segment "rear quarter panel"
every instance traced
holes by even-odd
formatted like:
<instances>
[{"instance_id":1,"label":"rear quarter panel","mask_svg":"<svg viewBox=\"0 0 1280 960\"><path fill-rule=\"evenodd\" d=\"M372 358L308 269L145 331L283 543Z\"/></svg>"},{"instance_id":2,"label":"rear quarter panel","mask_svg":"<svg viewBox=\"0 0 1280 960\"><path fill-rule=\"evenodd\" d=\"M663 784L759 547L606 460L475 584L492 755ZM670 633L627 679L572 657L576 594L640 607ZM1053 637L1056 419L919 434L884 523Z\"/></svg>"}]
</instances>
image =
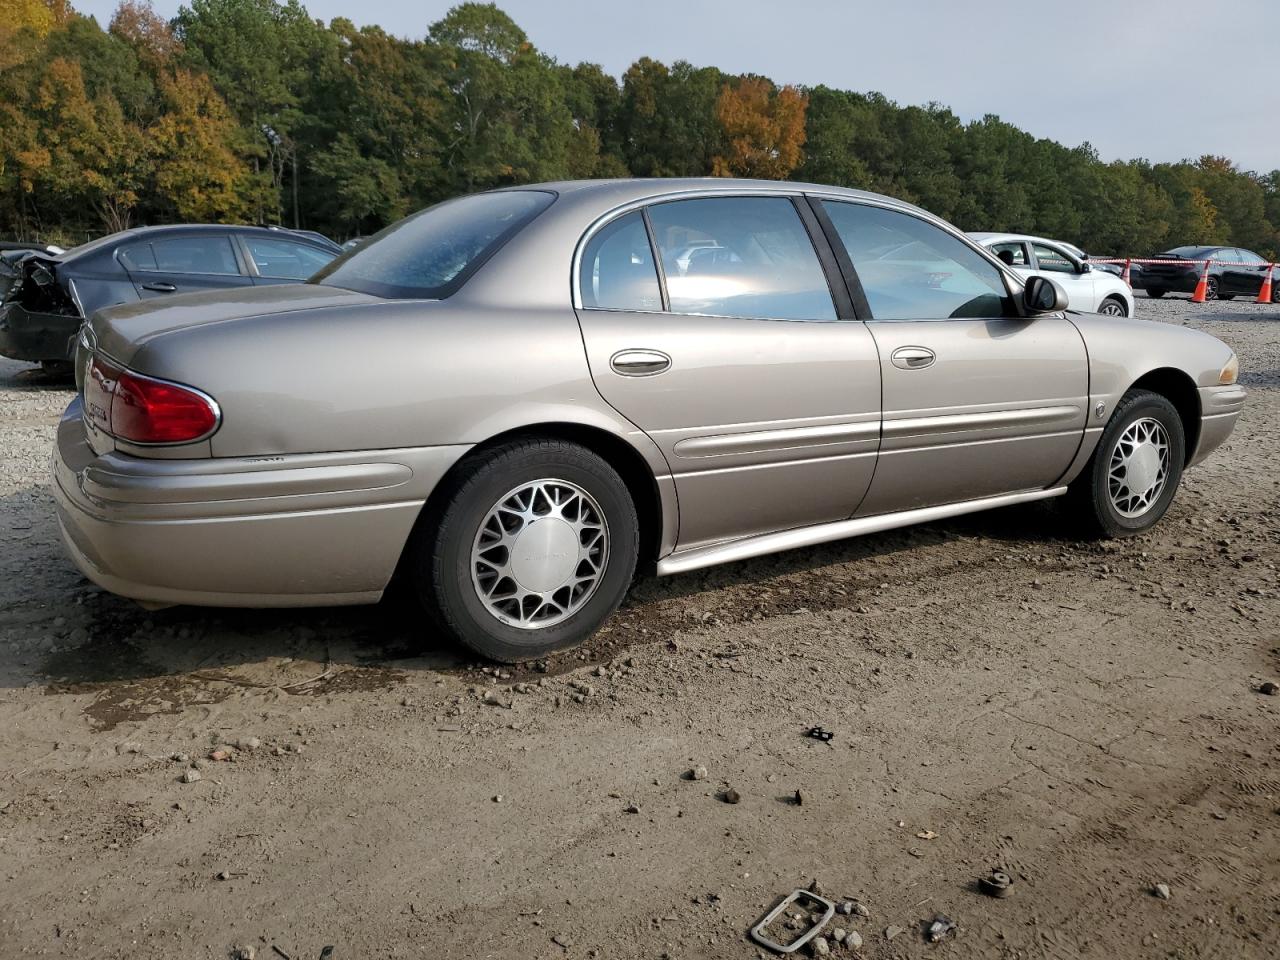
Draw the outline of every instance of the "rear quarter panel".
<instances>
[{"instance_id":1,"label":"rear quarter panel","mask_svg":"<svg viewBox=\"0 0 1280 960\"><path fill-rule=\"evenodd\" d=\"M597 427L632 440L661 475L666 468L648 438L603 403L590 379L576 317L571 307L515 310L419 301L380 301L352 307L317 308L174 331L147 343L132 360L134 369L197 386L212 395L223 409L223 424L210 441L214 457L256 456L476 443L530 423L565 422Z\"/></svg>"}]
</instances>

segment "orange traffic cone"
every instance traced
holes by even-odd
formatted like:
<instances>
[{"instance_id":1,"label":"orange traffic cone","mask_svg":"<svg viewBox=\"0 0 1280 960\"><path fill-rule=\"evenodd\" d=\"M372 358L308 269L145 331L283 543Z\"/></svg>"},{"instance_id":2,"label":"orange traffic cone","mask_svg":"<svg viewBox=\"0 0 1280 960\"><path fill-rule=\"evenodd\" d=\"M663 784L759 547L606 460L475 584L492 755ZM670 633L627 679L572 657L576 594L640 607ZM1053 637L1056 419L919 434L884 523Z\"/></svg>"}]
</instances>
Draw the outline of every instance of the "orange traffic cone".
<instances>
[{"instance_id":1,"label":"orange traffic cone","mask_svg":"<svg viewBox=\"0 0 1280 960\"><path fill-rule=\"evenodd\" d=\"M1126 259L1121 278L1132 289L1131 274L1131 259Z\"/></svg>"},{"instance_id":2,"label":"orange traffic cone","mask_svg":"<svg viewBox=\"0 0 1280 960\"><path fill-rule=\"evenodd\" d=\"M1259 303L1271 303L1273 294L1272 291L1272 275L1275 265L1274 263L1268 265L1267 272L1265 276L1256 302Z\"/></svg>"},{"instance_id":3,"label":"orange traffic cone","mask_svg":"<svg viewBox=\"0 0 1280 960\"><path fill-rule=\"evenodd\" d=\"M1207 285L1210 263L1209 259L1204 262L1204 268L1197 283L1191 302L1196 303L1203 303L1207 301Z\"/></svg>"}]
</instances>

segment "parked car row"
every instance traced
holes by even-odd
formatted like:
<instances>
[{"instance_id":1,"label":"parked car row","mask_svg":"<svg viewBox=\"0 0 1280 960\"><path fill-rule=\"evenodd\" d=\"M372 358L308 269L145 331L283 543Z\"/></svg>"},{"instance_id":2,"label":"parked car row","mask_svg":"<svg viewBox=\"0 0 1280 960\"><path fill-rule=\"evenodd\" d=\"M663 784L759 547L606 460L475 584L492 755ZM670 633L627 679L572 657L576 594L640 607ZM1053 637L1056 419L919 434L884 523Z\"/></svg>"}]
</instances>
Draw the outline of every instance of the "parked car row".
<instances>
[{"instance_id":1,"label":"parked car row","mask_svg":"<svg viewBox=\"0 0 1280 960\"><path fill-rule=\"evenodd\" d=\"M1146 531L1167 512L1183 473L1227 439L1246 400L1229 346L1190 327L1137 321L1119 281L1052 241L998 234L973 239L914 205L851 189L759 181L639 179L534 185L459 197L409 217L326 265L304 284L260 286L267 255L301 269L314 250L266 251L264 237L229 231L219 240L225 290L92 311L76 343L77 396L56 431L55 494L66 546L81 570L105 589L153 604L293 606L376 602L396 573L439 626L487 657L520 661L584 641L619 604L641 564L664 575L996 507L1063 496L1080 530L1121 537ZM141 298L171 259L157 234L83 254L84 266L40 258L46 301L64 306L92 276L91 264ZM184 245L216 236L207 229L184 237ZM177 287L185 274L169 271L160 282Z\"/></svg>"},{"instance_id":2,"label":"parked car row","mask_svg":"<svg viewBox=\"0 0 1280 960\"><path fill-rule=\"evenodd\" d=\"M189 225L134 228L63 251L56 248L14 250L4 254L6 267L0 274L0 355L57 367L68 365L82 321L100 308L190 292L293 283L307 279L341 254L341 247L319 234L275 228L239 226Z\"/></svg>"}]
</instances>

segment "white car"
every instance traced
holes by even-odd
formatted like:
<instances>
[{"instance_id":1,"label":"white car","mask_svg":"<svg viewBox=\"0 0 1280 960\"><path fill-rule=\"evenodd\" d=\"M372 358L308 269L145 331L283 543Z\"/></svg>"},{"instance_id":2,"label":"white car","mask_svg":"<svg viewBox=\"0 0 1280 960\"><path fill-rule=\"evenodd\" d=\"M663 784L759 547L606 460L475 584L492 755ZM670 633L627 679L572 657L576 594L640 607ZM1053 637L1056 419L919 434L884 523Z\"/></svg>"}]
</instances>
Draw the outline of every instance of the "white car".
<instances>
[{"instance_id":1,"label":"white car","mask_svg":"<svg viewBox=\"0 0 1280 960\"><path fill-rule=\"evenodd\" d=\"M1082 256L1078 248L1066 243L1030 236L1013 234L970 232L969 237L995 254L1018 273L1025 276L1044 276L1060 284L1068 295L1070 308L1078 311L1128 317L1134 316L1135 303L1132 291L1127 283L1115 274L1095 268Z\"/></svg>"}]
</instances>

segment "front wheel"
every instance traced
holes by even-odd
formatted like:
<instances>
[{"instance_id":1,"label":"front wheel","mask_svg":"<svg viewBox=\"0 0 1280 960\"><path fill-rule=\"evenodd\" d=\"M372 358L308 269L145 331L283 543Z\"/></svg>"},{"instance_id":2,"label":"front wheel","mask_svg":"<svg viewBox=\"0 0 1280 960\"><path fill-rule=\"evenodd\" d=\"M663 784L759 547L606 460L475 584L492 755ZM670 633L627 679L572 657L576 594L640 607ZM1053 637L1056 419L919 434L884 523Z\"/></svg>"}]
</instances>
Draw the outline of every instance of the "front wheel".
<instances>
[{"instance_id":1,"label":"front wheel","mask_svg":"<svg viewBox=\"0 0 1280 960\"><path fill-rule=\"evenodd\" d=\"M1179 413L1165 396L1143 390L1131 390L1123 396L1104 431L1085 471L1074 481L1069 492L1074 513L1093 531L1108 538L1131 537L1150 529L1164 516L1176 492L1185 460L1185 435Z\"/></svg>"},{"instance_id":2,"label":"front wheel","mask_svg":"<svg viewBox=\"0 0 1280 960\"><path fill-rule=\"evenodd\" d=\"M1125 303L1118 297L1110 296L1103 300L1098 309L1098 313L1105 316L1122 317L1128 317L1128 312Z\"/></svg>"},{"instance_id":3,"label":"front wheel","mask_svg":"<svg viewBox=\"0 0 1280 960\"><path fill-rule=\"evenodd\" d=\"M485 656L505 663L533 659L585 641L618 606L630 584L637 563L639 536L637 512L624 481L603 458L583 447L555 438L517 440L478 454L463 463L439 518L428 517L411 545L415 587L427 607L458 640Z\"/></svg>"},{"instance_id":4,"label":"front wheel","mask_svg":"<svg viewBox=\"0 0 1280 960\"><path fill-rule=\"evenodd\" d=\"M1152 299L1158 299L1164 296L1166 292L1164 289L1154 288L1146 288L1146 295Z\"/></svg>"}]
</instances>

